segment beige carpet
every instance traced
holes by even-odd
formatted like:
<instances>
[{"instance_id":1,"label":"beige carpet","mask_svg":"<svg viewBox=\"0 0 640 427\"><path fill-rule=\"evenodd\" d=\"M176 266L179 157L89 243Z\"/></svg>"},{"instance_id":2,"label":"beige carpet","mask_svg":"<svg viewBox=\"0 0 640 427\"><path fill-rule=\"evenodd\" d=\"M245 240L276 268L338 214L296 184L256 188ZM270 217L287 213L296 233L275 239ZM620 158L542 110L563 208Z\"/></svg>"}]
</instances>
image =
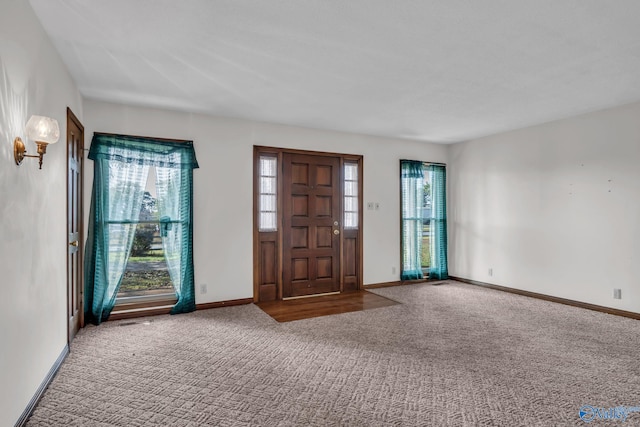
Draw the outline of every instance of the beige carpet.
<instances>
[{"instance_id":1,"label":"beige carpet","mask_svg":"<svg viewBox=\"0 0 640 427\"><path fill-rule=\"evenodd\" d=\"M640 406L640 322L453 282L437 286L426 284L379 289L374 292L403 303L388 307L279 324L254 305L223 308L181 315L112 322L83 330L73 342L70 355L29 420L28 426L308 426L460 426L585 426L577 413L583 404L605 407ZM595 421L589 425L640 425L640 413L632 413L624 424L614 421Z\"/></svg>"}]
</instances>

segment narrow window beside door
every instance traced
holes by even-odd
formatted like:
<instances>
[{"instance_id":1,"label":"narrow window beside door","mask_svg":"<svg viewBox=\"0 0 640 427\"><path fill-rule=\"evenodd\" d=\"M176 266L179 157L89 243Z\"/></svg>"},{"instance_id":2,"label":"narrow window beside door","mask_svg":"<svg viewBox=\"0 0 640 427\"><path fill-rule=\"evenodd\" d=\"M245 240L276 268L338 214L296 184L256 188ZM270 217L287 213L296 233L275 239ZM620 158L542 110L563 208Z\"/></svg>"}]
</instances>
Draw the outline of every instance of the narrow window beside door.
<instances>
[{"instance_id":1,"label":"narrow window beside door","mask_svg":"<svg viewBox=\"0 0 640 427\"><path fill-rule=\"evenodd\" d=\"M345 163L344 168L345 177L344 182L344 229L358 229L358 163Z\"/></svg>"},{"instance_id":2,"label":"narrow window beside door","mask_svg":"<svg viewBox=\"0 0 640 427\"><path fill-rule=\"evenodd\" d=\"M259 169L259 231L277 231L277 158L273 156L264 156L260 156Z\"/></svg>"}]
</instances>

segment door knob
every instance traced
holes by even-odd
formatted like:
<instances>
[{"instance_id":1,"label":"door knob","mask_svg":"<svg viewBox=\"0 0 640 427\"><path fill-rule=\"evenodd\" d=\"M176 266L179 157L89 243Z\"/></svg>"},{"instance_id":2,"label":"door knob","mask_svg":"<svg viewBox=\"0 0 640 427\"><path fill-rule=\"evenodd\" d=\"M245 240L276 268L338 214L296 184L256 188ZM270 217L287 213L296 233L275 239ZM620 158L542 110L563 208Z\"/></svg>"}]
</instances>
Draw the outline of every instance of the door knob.
<instances>
[{"instance_id":1,"label":"door knob","mask_svg":"<svg viewBox=\"0 0 640 427\"><path fill-rule=\"evenodd\" d=\"M333 231L334 235L338 235L340 232L340 231L336 229Z\"/></svg>"},{"instance_id":2,"label":"door knob","mask_svg":"<svg viewBox=\"0 0 640 427\"><path fill-rule=\"evenodd\" d=\"M77 241L70 242L69 245L72 246L77 247L78 245L78 241L76 240Z\"/></svg>"},{"instance_id":3,"label":"door knob","mask_svg":"<svg viewBox=\"0 0 640 427\"><path fill-rule=\"evenodd\" d=\"M332 225L337 226L339 225L339 222L338 221L334 221L334 224Z\"/></svg>"}]
</instances>

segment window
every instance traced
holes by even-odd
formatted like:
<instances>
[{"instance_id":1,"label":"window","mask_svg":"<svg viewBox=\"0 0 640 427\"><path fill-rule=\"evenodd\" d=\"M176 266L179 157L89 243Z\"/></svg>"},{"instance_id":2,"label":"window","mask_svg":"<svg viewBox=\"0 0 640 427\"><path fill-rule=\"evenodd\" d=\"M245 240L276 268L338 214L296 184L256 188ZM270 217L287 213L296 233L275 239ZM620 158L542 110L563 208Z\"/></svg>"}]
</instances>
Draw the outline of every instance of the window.
<instances>
[{"instance_id":1,"label":"window","mask_svg":"<svg viewBox=\"0 0 640 427\"><path fill-rule=\"evenodd\" d=\"M431 179L432 173L425 169L423 181L423 193L422 216L422 242L421 265L424 274L428 276L428 270L431 264L431 258L430 254L431 250L430 242L431 230L431 214L432 210L431 201Z\"/></svg>"},{"instance_id":2,"label":"window","mask_svg":"<svg viewBox=\"0 0 640 427\"><path fill-rule=\"evenodd\" d=\"M358 229L358 163L345 163L344 168L345 177L344 182L344 229Z\"/></svg>"},{"instance_id":3,"label":"window","mask_svg":"<svg viewBox=\"0 0 640 427\"><path fill-rule=\"evenodd\" d=\"M157 200L155 166L150 166L139 215L137 219L135 232L127 264L122 281L117 293L116 306L137 301L158 299L162 297L169 297L175 301L175 293L165 257L162 241Z\"/></svg>"},{"instance_id":4,"label":"window","mask_svg":"<svg viewBox=\"0 0 640 427\"><path fill-rule=\"evenodd\" d=\"M447 260L446 191L446 170L444 165L425 163L419 161L401 160L401 197L402 231L401 235L402 265L401 280L411 280L422 279L425 275L432 279L444 279L448 278Z\"/></svg>"},{"instance_id":5,"label":"window","mask_svg":"<svg viewBox=\"0 0 640 427\"><path fill-rule=\"evenodd\" d=\"M262 155L259 162L259 212L258 227L260 232L266 232L277 231L277 157Z\"/></svg>"},{"instance_id":6,"label":"window","mask_svg":"<svg viewBox=\"0 0 640 427\"><path fill-rule=\"evenodd\" d=\"M85 277L85 320L98 324L108 319L118 298L135 298L140 302L129 301L137 307L119 305L119 310L136 311L143 310L141 298L155 307L169 302L170 313L176 314L195 310L195 297L193 267L193 225L192 221L193 169L198 167L192 142L168 140L122 135L95 133L88 158L94 161L94 178L88 232ZM153 282L151 291L169 295L170 299L148 301L149 297L158 298L156 294L121 297L120 290L124 281L123 294L142 283L140 277L124 277L133 263L149 265L155 261L164 278ZM155 176L155 185L149 185L151 169ZM168 274L173 290L169 289L166 280Z\"/></svg>"}]
</instances>

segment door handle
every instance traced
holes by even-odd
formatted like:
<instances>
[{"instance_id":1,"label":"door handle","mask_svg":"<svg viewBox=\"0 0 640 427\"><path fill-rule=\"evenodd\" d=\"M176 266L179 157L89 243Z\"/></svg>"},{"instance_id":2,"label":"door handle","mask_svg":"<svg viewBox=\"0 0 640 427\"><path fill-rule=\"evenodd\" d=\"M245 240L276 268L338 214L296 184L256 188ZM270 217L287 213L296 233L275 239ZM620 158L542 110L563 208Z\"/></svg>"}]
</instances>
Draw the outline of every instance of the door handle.
<instances>
[{"instance_id":1,"label":"door handle","mask_svg":"<svg viewBox=\"0 0 640 427\"><path fill-rule=\"evenodd\" d=\"M76 240L77 241L70 242L69 245L72 246L77 247L78 245L78 241Z\"/></svg>"},{"instance_id":2,"label":"door handle","mask_svg":"<svg viewBox=\"0 0 640 427\"><path fill-rule=\"evenodd\" d=\"M334 235L338 235L340 232L340 231L336 229L333 231Z\"/></svg>"}]
</instances>

